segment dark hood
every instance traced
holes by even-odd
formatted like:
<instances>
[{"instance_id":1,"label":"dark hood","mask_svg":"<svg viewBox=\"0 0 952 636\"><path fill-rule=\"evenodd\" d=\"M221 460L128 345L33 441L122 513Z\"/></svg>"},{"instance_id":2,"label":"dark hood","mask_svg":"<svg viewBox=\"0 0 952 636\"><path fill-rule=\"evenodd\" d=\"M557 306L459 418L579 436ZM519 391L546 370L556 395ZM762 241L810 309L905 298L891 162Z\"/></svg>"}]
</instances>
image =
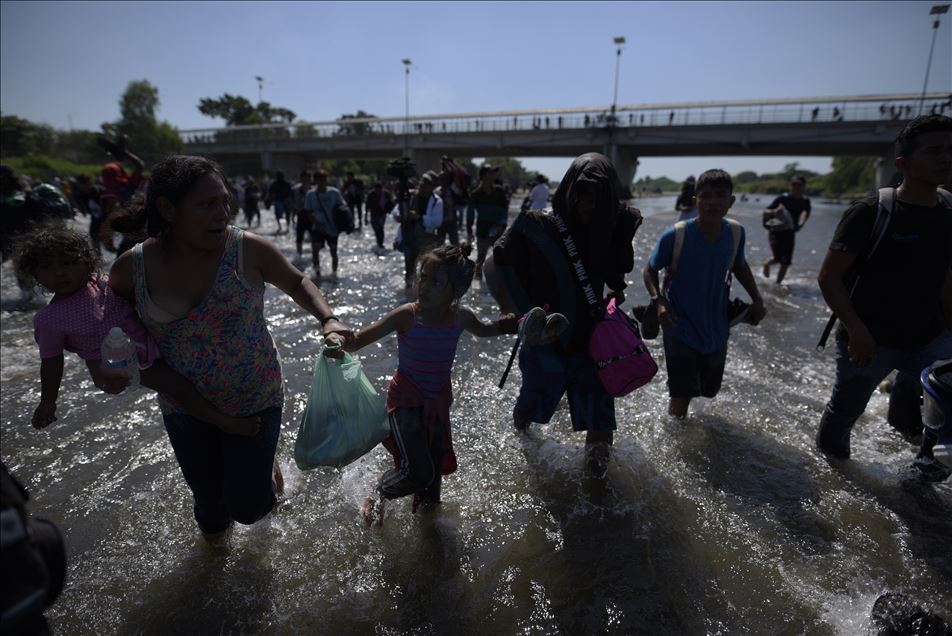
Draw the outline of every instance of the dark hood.
<instances>
[{"instance_id":1,"label":"dark hood","mask_svg":"<svg viewBox=\"0 0 952 636\"><path fill-rule=\"evenodd\" d=\"M570 231L576 239L587 237L588 249L580 245L581 249L589 254L592 269L606 271L602 256L607 256L607 247L618 219L620 204L618 181L616 170L610 160L600 153L585 153L575 159L564 175L553 197L552 205L553 211L564 219ZM596 209L592 220L587 228L581 224L575 216L574 209L577 197L577 186L584 181L595 185L596 197Z\"/></svg>"}]
</instances>

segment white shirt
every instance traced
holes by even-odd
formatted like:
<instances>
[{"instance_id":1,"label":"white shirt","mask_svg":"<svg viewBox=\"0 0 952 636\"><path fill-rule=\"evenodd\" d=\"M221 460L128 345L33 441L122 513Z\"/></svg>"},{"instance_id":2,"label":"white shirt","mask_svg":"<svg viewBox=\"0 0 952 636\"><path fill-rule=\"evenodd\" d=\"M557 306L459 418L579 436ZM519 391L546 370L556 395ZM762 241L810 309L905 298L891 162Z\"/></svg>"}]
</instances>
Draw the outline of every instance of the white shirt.
<instances>
[{"instance_id":1,"label":"white shirt","mask_svg":"<svg viewBox=\"0 0 952 636\"><path fill-rule=\"evenodd\" d=\"M530 191L530 209L544 209L548 207L549 189L547 185L543 183L539 183Z\"/></svg>"}]
</instances>

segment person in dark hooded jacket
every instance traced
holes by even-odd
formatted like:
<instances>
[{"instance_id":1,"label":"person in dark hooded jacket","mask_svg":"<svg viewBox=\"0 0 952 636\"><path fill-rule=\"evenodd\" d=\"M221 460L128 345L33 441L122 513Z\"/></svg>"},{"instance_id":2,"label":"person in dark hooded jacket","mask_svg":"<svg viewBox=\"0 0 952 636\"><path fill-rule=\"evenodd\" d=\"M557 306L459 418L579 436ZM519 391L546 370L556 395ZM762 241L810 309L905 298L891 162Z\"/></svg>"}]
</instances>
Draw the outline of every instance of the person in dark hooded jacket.
<instances>
[{"instance_id":1,"label":"person in dark hooded jacket","mask_svg":"<svg viewBox=\"0 0 952 636\"><path fill-rule=\"evenodd\" d=\"M498 300L503 311L523 315L533 307L547 307L548 311L563 313L571 325L553 344L522 349L518 358L523 382L513 412L515 428L525 430L531 422L548 423L563 395L568 394L573 430L586 432L586 448L589 459L597 462L606 459L616 425L613 398L603 388L596 376L596 368L588 352L588 343L596 322L571 265L554 217L558 214L568 228L596 294L603 296L606 289L621 303L624 299L625 275L633 269L634 261L632 241L641 220L641 213L620 201L617 175L613 164L602 154L588 153L576 158L562 179L552 201L552 214L534 210L522 213L500 239L493 250L493 261L500 283Z\"/></svg>"}]
</instances>

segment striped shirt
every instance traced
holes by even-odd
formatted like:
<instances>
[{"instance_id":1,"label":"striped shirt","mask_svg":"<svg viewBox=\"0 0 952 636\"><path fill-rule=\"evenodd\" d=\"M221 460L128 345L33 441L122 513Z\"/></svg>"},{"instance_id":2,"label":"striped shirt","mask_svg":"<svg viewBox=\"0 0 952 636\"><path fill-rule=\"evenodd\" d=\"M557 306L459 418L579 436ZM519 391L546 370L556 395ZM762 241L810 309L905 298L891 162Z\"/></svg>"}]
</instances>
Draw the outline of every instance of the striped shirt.
<instances>
[{"instance_id":1,"label":"striped shirt","mask_svg":"<svg viewBox=\"0 0 952 636\"><path fill-rule=\"evenodd\" d=\"M459 323L458 316L454 324L447 326L433 326L424 324L416 318L416 306L414 305L414 323L408 331L398 335L398 372L408 378L423 394L426 399L435 399L450 379L458 341L463 330Z\"/></svg>"}]
</instances>

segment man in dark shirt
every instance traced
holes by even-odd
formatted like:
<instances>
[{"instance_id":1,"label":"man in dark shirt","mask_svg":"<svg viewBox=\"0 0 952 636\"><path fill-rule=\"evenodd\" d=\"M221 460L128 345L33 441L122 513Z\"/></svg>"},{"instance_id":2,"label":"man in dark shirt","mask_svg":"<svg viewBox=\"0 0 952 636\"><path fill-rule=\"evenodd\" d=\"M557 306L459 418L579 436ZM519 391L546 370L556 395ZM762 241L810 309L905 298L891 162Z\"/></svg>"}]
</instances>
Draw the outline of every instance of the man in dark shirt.
<instances>
[{"instance_id":1,"label":"man in dark shirt","mask_svg":"<svg viewBox=\"0 0 952 636\"><path fill-rule=\"evenodd\" d=\"M506 229L508 214L508 201L504 189L494 182L499 169L489 164L485 164L479 168L480 185L471 192L467 212L467 238L472 239L474 218L476 223L477 256L476 277L481 279L482 273L482 268L487 252Z\"/></svg>"},{"instance_id":2,"label":"man in dark shirt","mask_svg":"<svg viewBox=\"0 0 952 636\"><path fill-rule=\"evenodd\" d=\"M874 389L893 369L917 375L934 361L952 356L952 212L937 187L948 182L952 173L952 119L940 116L917 117L899 132L896 141L896 165L903 175L903 182L895 191L895 208L878 248L866 262L862 262L870 247L870 237L877 213L878 201L873 197L855 202L845 213L835 233L820 271L819 283L825 299L842 324L837 334L837 371L831 399L824 410L816 440L819 451L841 460L850 457L849 439L852 426L862 414ZM923 475L943 471L932 458L921 458ZM851 294L849 289L859 269L860 280Z\"/></svg>"},{"instance_id":3,"label":"man in dark shirt","mask_svg":"<svg viewBox=\"0 0 952 636\"><path fill-rule=\"evenodd\" d=\"M342 194L352 214L356 214L356 228L362 232L363 218L362 206L364 202L364 185L362 181L356 178L353 172L347 172Z\"/></svg>"},{"instance_id":4,"label":"man in dark shirt","mask_svg":"<svg viewBox=\"0 0 952 636\"><path fill-rule=\"evenodd\" d=\"M788 225L782 229L770 229L768 237L772 256L763 263L763 276L769 279L771 265L776 264L780 265L776 281L778 285L782 282L791 263L795 244L795 235L805 224L811 212L811 200L804 195L805 177L798 175L793 177L790 186L790 192L777 197L768 207L765 211L772 212L777 212L782 204L788 214Z\"/></svg>"},{"instance_id":5,"label":"man in dark shirt","mask_svg":"<svg viewBox=\"0 0 952 636\"><path fill-rule=\"evenodd\" d=\"M394 206L393 198L389 191L385 190L381 181L374 182L372 190L368 194L365 202L367 210L370 216L370 222L375 234L377 247L380 251L384 249L384 232L386 216L391 212Z\"/></svg>"},{"instance_id":6,"label":"man in dark shirt","mask_svg":"<svg viewBox=\"0 0 952 636\"><path fill-rule=\"evenodd\" d=\"M288 206L288 201L291 195L292 186L286 179L283 172L278 171L275 176L275 180L268 186L268 198L274 207L274 212L278 227L277 234L286 233L290 231L290 227L291 221ZM286 221L286 227L282 232L281 221L283 217Z\"/></svg>"}]
</instances>

